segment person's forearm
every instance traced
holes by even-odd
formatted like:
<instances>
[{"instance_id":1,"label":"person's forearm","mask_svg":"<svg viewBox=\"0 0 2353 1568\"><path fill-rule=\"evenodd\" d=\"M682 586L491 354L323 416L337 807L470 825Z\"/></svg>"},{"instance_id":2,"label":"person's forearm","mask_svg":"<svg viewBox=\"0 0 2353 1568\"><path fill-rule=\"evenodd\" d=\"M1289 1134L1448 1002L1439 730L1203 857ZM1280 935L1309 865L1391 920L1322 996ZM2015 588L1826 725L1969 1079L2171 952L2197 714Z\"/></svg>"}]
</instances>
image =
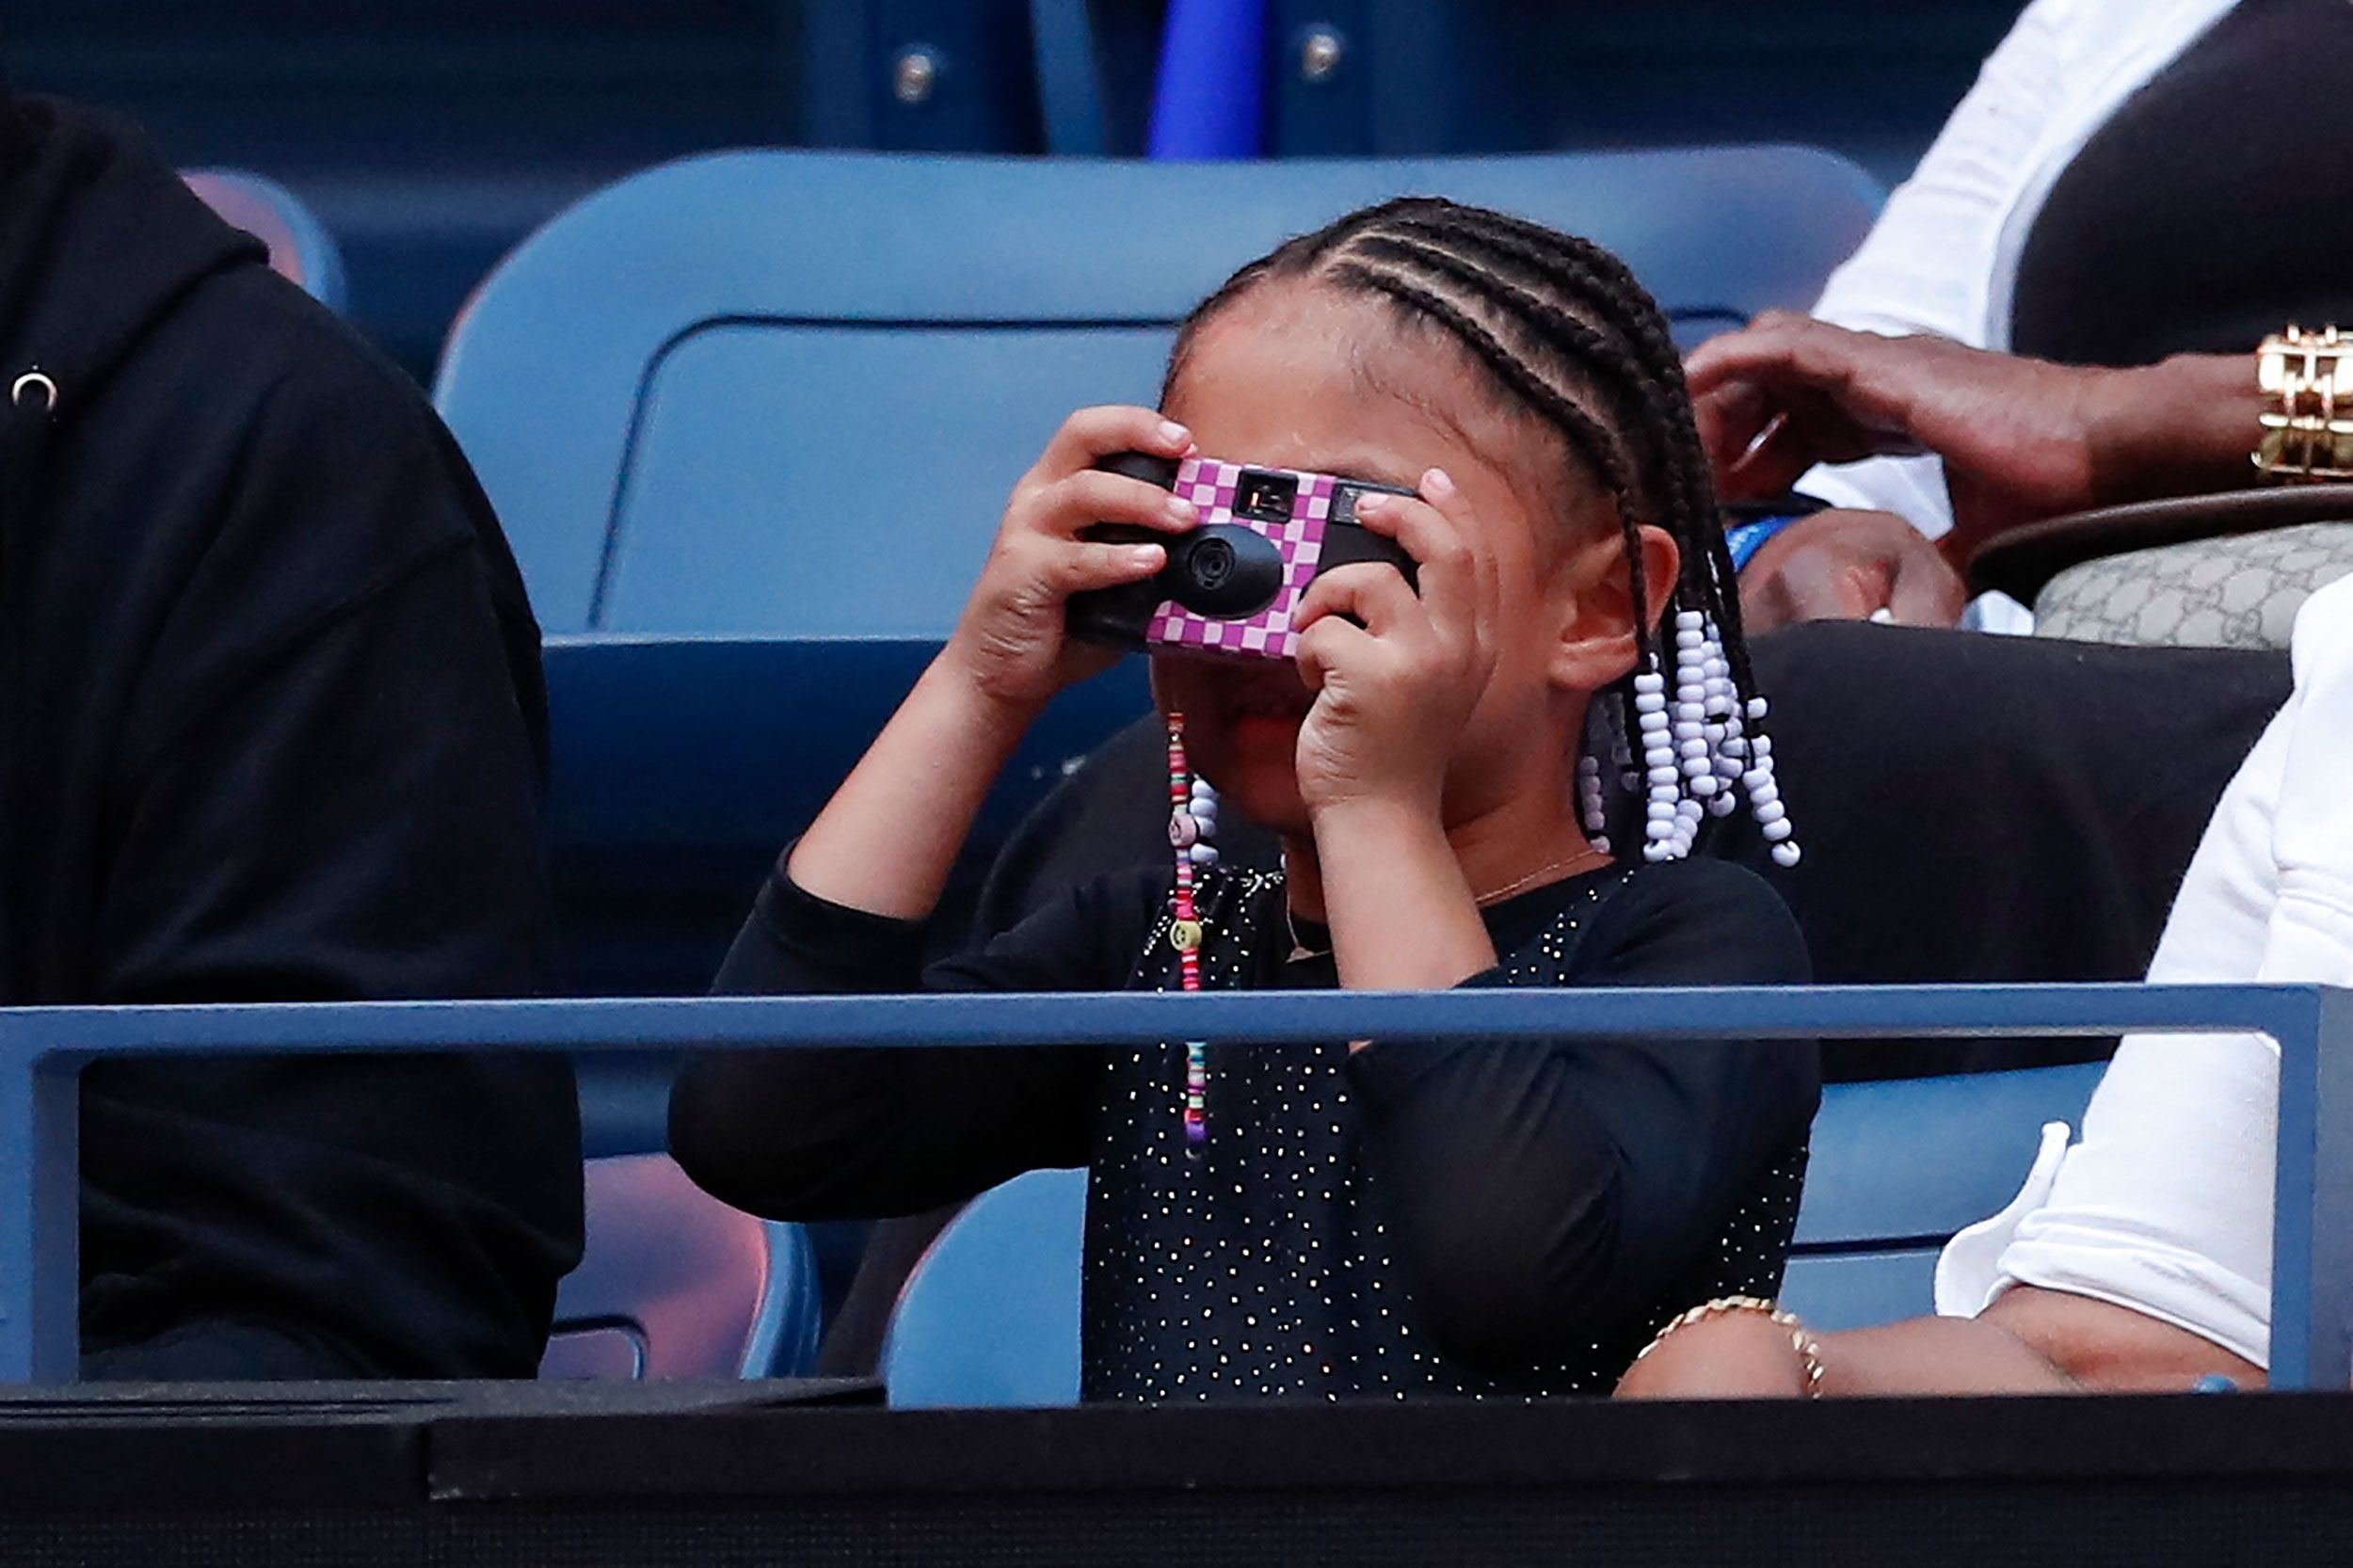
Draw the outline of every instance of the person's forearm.
<instances>
[{"instance_id":1,"label":"person's forearm","mask_svg":"<svg viewBox=\"0 0 2353 1568\"><path fill-rule=\"evenodd\" d=\"M1448 989L1496 966L1497 952L1437 813L1384 801L1354 801L1318 812L1314 828L1324 905L1341 986L1358 989Z\"/></svg>"},{"instance_id":2,"label":"person's forearm","mask_svg":"<svg viewBox=\"0 0 2353 1568\"><path fill-rule=\"evenodd\" d=\"M2258 385L2256 358L2252 352L2235 355L2176 355L2153 365L2116 372L2105 385L2102 411L2093 423L2092 482L2098 504L2109 504L2246 488L2256 481L2249 456L2256 446L2264 400Z\"/></svg>"},{"instance_id":3,"label":"person's forearm","mask_svg":"<svg viewBox=\"0 0 2353 1568\"><path fill-rule=\"evenodd\" d=\"M2035 1394L2078 1391L2081 1385L2019 1337L1981 1320L1925 1318L1817 1337L1815 1342L1821 1378L1814 1391L1823 1396ZM1787 1328L1753 1312L1724 1312L1677 1329L1628 1370L1618 1389L1618 1397L1666 1399L1801 1397L1809 1392L1806 1364Z\"/></svg>"},{"instance_id":4,"label":"person's forearm","mask_svg":"<svg viewBox=\"0 0 2353 1568\"><path fill-rule=\"evenodd\" d=\"M943 659L931 666L792 853L786 872L796 885L831 903L901 920L926 919L936 905L982 802L1035 713L987 696Z\"/></svg>"}]
</instances>

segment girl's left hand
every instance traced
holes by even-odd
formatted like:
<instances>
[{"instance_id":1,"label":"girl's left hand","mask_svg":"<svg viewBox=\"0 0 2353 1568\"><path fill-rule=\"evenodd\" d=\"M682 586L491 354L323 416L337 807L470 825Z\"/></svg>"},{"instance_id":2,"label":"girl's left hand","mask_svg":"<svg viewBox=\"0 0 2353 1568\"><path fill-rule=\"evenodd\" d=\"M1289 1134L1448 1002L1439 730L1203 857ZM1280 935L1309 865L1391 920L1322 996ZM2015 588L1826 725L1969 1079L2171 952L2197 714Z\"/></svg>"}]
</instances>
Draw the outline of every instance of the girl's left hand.
<instances>
[{"instance_id":1,"label":"girl's left hand","mask_svg":"<svg viewBox=\"0 0 2353 1568\"><path fill-rule=\"evenodd\" d=\"M1357 517L1368 529L1396 540L1417 564L1418 590L1393 568L1369 564L1348 566L1318 577L1302 600L1298 667L1316 699L1300 730L1296 761L1300 795L1310 812L1373 799L1436 812L1452 748L1494 671L1498 568L1480 538L1460 490L1443 471L1433 468L1422 476L1419 498L1375 493L1360 498Z\"/></svg>"}]
</instances>

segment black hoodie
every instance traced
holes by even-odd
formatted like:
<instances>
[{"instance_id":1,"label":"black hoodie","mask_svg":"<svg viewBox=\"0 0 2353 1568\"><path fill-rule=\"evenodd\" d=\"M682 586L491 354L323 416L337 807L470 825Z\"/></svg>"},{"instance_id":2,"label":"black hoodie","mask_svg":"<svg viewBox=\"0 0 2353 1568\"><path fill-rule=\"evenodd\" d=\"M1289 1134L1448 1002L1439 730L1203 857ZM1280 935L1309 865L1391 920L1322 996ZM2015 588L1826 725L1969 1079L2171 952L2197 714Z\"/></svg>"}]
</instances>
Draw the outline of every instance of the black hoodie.
<instances>
[{"instance_id":1,"label":"black hoodie","mask_svg":"<svg viewBox=\"0 0 2353 1568\"><path fill-rule=\"evenodd\" d=\"M416 390L330 314L266 269L261 245L223 225L119 121L0 91L0 1001L122 1003L522 995L536 988L544 930L536 792L546 728L536 632L512 560L466 464ZM86 1374L113 1376L529 1375L581 1231L577 1111L567 1065L480 1057L99 1064L83 1082L83 1319Z\"/></svg>"}]
</instances>

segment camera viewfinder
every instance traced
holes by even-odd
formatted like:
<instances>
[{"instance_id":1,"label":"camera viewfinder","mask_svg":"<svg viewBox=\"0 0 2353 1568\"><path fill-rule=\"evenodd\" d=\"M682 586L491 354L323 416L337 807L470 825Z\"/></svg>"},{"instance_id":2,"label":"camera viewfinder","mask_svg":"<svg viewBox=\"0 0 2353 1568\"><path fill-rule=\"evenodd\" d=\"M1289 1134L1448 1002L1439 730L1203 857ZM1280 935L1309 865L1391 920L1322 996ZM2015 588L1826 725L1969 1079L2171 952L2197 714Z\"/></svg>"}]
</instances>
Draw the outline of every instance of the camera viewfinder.
<instances>
[{"instance_id":1,"label":"camera viewfinder","mask_svg":"<svg viewBox=\"0 0 2353 1568\"><path fill-rule=\"evenodd\" d=\"M1232 511L1237 516L1268 522L1285 522L1290 519L1297 493L1297 479L1293 475L1244 469L1238 483Z\"/></svg>"}]
</instances>

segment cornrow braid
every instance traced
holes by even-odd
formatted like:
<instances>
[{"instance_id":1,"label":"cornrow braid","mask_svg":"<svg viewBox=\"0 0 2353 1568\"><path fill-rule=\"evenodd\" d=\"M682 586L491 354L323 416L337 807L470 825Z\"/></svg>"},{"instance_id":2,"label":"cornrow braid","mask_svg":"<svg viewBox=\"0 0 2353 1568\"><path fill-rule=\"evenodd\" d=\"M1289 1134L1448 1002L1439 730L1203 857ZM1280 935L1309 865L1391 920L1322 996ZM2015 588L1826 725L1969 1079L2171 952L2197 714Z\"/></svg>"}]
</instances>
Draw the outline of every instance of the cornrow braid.
<instances>
[{"instance_id":1,"label":"cornrow braid","mask_svg":"<svg viewBox=\"0 0 2353 1568\"><path fill-rule=\"evenodd\" d=\"M1562 299L1611 318L1628 350L1620 363L1607 368L1640 393L1644 434L1663 449L1658 472L1672 491L1672 504L1690 518L1712 517L1716 510L1713 489L1681 390L1680 362L1664 322L1654 310L1620 311L1616 301L1640 286L1613 257L1579 241L1547 250L1525 237L1529 227L1497 215L1466 208L1453 240L1493 286L1512 290L1517 306L1545 321L1577 321L1569 308L1544 299L1508 278L1516 269ZM1688 552L1685 569L1692 587L1711 569L1704 553Z\"/></svg>"},{"instance_id":2,"label":"cornrow braid","mask_svg":"<svg viewBox=\"0 0 2353 1568\"><path fill-rule=\"evenodd\" d=\"M1641 292L1639 283L1620 258L1589 243L1572 241L1573 257L1563 253L1559 234L1519 218L1482 208L1457 208L1463 229L1482 244L1572 296L1605 299L1610 290ZM1660 431L1676 450L1672 467L1695 513L1716 514L1717 507L1709 468L1683 385L1681 357L1663 316L1655 309L1635 312L1627 324L1661 415ZM1710 548L1691 558L1693 568L1706 570L1722 587L1724 644L1742 689L1753 688L1740 616L1737 574L1721 527L1699 530Z\"/></svg>"},{"instance_id":3,"label":"cornrow braid","mask_svg":"<svg viewBox=\"0 0 2353 1568\"><path fill-rule=\"evenodd\" d=\"M1301 280L1381 298L1403 319L1449 334L1507 396L1555 432L1571 458L1588 466L1613 500L1624 536L1637 648L1636 668L1592 712L1577 774L1587 831L1606 849L1610 830L1640 801L1644 856L1657 861L1689 854L1703 816L1726 814L1744 792L1778 863L1792 867L1800 856L1775 779L1766 700L1755 689L1740 623L1737 581L1674 343L1662 312L1622 261L1601 247L1510 216L1434 198L1402 198L1360 211L1288 243L1237 272L1181 325L1163 396L1181 379L1190 347L1203 324L1269 280ZM1677 541L1680 563L1664 624L1649 623L1641 531L1655 524Z\"/></svg>"}]
</instances>

